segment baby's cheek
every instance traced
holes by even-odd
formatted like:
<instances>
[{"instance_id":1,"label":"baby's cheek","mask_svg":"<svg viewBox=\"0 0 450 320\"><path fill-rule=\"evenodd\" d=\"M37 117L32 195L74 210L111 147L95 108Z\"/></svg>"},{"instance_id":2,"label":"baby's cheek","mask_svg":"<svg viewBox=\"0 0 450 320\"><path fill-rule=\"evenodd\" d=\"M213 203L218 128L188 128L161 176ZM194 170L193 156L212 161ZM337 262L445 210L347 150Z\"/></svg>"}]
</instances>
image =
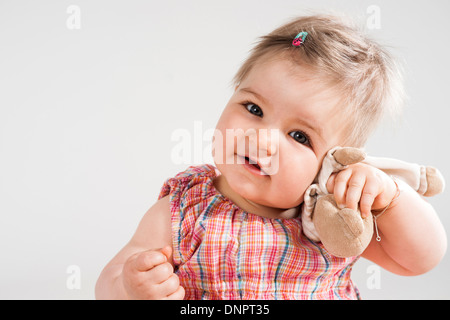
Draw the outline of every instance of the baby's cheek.
<instances>
[{"instance_id":1,"label":"baby's cheek","mask_svg":"<svg viewBox=\"0 0 450 320\"><path fill-rule=\"evenodd\" d=\"M303 201L305 192L311 183L307 183L293 176L292 176L284 180L278 189L277 198L280 203L279 207L289 208L299 206Z\"/></svg>"}]
</instances>

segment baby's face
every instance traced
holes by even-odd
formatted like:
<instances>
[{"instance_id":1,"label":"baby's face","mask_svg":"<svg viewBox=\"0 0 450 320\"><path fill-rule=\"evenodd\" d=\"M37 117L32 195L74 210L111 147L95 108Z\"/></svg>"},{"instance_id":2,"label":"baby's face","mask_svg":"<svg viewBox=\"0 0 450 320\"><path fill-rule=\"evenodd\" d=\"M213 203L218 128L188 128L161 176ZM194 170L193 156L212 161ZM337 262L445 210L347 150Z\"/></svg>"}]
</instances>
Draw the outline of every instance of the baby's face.
<instances>
[{"instance_id":1,"label":"baby's face","mask_svg":"<svg viewBox=\"0 0 450 320\"><path fill-rule=\"evenodd\" d=\"M305 68L293 64L288 60L272 60L256 65L236 89L224 110L218 122L213 146L215 163L218 169L226 179L230 187L241 196L257 204L277 208L293 208L303 202L304 193L317 174L323 158L328 150L339 144L343 137L341 117L336 109L339 97L337 93L319 82L307 76L312 74Z\"/></svg>"}]
</instances>

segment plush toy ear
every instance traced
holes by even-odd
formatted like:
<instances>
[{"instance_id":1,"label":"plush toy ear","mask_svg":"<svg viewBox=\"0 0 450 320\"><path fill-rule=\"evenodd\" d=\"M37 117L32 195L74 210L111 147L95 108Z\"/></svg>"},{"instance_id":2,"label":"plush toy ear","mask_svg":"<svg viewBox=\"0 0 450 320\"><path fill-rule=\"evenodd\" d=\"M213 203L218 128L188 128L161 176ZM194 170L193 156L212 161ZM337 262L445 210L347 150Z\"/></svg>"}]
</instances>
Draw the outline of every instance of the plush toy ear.
<instances>
[{"instance_id":1,"label":"plush toy ear","mask_svg":"<svg viewBox=\"0 0 450 320\"><path fill-rule=\"evenodd\" d=\"M423 195L427 197L430 197L438 194L443 192L445 188L445 181L442 175L439 171L439 170L433 167L427 166L426 168L427 188L426 192Z\"/></svg>"},{"instance_id":2,"label":"plush toy ear","mask_svg":"<svg viewBox=\"0 0 450 320\"><path fill-rule=\"evenodd\" d=\"M352 147L344 147L336 150L333 154L334 157L337 162L344 166L354 164L363 161L366 157L366 156L365 152L361 149Z\"/></svg>"}]
</instances>

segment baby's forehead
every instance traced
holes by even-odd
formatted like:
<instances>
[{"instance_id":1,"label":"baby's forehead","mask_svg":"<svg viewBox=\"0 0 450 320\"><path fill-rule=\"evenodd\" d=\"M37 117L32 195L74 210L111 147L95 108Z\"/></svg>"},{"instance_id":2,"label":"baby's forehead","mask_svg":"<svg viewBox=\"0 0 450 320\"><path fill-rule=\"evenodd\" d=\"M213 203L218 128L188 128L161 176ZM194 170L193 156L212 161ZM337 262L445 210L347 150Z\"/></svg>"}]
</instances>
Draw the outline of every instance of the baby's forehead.
<instances>
[{"instance_id":1,"label":"baby's forehead","mask_svg":"<svg viewBox=\"0 0 450 320\"><path fill-rule=\"evenodd\" d=\"M292 78L301 81L303 85L308 85L311 90L313 86L318 89L313 93L317 94L321 93L327 95L333 94L334 96L342 94L342 90L339 87L340 82L338 76L327 73L317 66L311 65L304 61L297 55L293 55L287 52L277 54L275 53L269 54L259 57L248 71L240 83L242 83L249 79L262 81L269 80L274 80L281 81L285 78ZM265 77L261 78L262 73Z\"/></svg>"},{"instance_id":2,"label":"baby's forehead","mask_svg":"<svg viewBox=\"0 0 450 320\"><path fill-rule=\"evenodd\" d=\"M341 109L345 106L339 102L345 100L345 95L335 80L319 71L311 66L293 61L282 56L274 56L257 62L242 81L237 88L244 90L256 91L260 95L268 99L281 100L285 97L297 98L298 103L311 103L332 104L337 106L335 107Z\"/></svg>"}]
</instances>

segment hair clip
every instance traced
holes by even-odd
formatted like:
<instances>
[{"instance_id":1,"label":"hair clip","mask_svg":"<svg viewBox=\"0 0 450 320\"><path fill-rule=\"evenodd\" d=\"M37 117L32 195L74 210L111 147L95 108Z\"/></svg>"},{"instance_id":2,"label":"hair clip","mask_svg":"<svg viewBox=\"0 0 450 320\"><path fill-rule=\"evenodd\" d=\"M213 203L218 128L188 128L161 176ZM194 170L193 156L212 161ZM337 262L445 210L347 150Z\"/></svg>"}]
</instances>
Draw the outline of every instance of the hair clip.
<instances>
[{"instance_id":1,"label":"hair clip","mask_svg":"<svg viewBox=\"0 0 450 320\"><path fill-rule=\"evenodd\" d=\"M298 34L293 40L292 43L293 46L298 47L303 43L304 43L305 39L308 34L307 32L303 32L303 31L299 33Z\"/></svg>"}]
</instances>

